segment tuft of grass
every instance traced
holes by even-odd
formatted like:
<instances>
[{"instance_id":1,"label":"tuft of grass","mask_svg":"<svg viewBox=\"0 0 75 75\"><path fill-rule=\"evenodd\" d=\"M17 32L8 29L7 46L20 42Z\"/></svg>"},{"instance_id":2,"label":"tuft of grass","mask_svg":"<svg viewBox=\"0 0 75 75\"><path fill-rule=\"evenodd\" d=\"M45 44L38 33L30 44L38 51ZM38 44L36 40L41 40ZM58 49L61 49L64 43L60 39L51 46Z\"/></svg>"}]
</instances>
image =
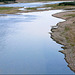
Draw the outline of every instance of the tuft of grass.
<instances>
[{"instance_id":1,"label":"tuft of grass","mask_svg":"<svg viewBox=\"0 0 75 75\"><path fill-rule=\"evenodd\" d=\"M43 6L46 7L51 7L55 8L58 7L58 4L47 4Z\"/></svg>"},{"instance_id":2,"label":"tuft of grass","mask_svg":"<svg viewBox=\"0 0 75 75\"><path fill-rule=\"evenodd\" d=\"M21 10L17 10L21 7L0 7L0 14L13 14L19 12Z\"/></svg>"},{"instance_id":3,"label":"tuft of grass","mask_svg":"<svg viewBox=\"0 0 75 75\"><path fill-rule=\"evenodd\" d=\"M70 43L69 37L68 36L65 37L67 41L67 43Z\"/></svg>"},{"instance_id":4,"label":"tuft of grass","mask_svg":"<svg viewBox=\"0 0 75 75\"><path fill-rule=\"evenodd\" d=\"M68 8L72 10L74 8L70 8L75 6L70 5L65 5L67 6L63 5L58 6L60 5L59 4L47 4L42 7L53 7L50 9L68 9Z\"/></svg>"},{"instance_id":5,"label":"tuft of grass","mask_svg":"<svg viewBox=\"0 0 75 75\"><path fill-rule=\"evenodd\" d=\"M72 47L75 46L74 44L70 44Z\"/></svg>"},{"instance_id":6,"label":"tuft of grass","mask_svg":"<svg viewBox=\"0 0 75 75\"><path fill-rule=\"evenodd\" d=\"M66 36L65 38L68 40L69 40L69 37Z\"/></svg>"},{"instance_id":7,"label":"tuft of grass","mask_svg":"<svg viewBox=\"0 0 75 75\"><path fill-rule=\"evenodd\" d=\"M68 14L70 15L65 15L68 16L75 17L75 14Z\"/></svg>"},{"instance_id":8,"label":"tuft of grass","mask_svg":"<svg viewBox=\"0 0 75 75\"><path fill-rule=\"evenodd\" d=\"M37 8L35 7L30 7L25 9L29 10L37 10Z\"/></svg>"},{"instance_id":9,"label":"tuft of grass","mask_svg":"<svg viewBox=\"0 0 75 75\"><path fill-rule=\"evenodd\" d=\"M65 29L63 30L68 31L71 29L69 27L65 26Z\"/></svg>"}]
</instances>

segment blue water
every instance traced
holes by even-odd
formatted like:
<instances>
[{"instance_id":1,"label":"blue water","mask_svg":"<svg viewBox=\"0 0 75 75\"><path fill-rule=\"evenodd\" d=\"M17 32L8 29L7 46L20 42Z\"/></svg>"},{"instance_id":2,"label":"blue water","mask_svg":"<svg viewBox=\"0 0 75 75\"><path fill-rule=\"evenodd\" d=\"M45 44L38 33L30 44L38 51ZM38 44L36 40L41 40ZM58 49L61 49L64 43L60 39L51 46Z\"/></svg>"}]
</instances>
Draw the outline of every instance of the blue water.
<instances>
[{"instance_id":1,"label":"blue water","mask_svg":"<svg viewBox=\"0 0 75 75\"><path fill-rule=\"evenodd\" d=\"M52 2L41 2L29 3L22 3L10 4L1 4L0 7L37 7L47 4L55 4L60 3L65 1L54 1Z\"/></svg>"},{"instance_id":2,"label":"blue water","mask_svg":"<svg viewBox=\"0 0 75 75\"><path fill-rule=\"evenodd\" d=\"M57 51L62 50L60 45L58 44L50 38L50 34L47 32L50 32L51 27L59 22L64 21L61 19L50 16L53 14L59 12L61 12L61 10L51 10L49 11L40 12L26 13L22 13L19 15L10 15L0 16L0 74L73 74L73 72L66 66L69 65L65 62L64 57L64 55Z\"/></svg>"}]
</instances>

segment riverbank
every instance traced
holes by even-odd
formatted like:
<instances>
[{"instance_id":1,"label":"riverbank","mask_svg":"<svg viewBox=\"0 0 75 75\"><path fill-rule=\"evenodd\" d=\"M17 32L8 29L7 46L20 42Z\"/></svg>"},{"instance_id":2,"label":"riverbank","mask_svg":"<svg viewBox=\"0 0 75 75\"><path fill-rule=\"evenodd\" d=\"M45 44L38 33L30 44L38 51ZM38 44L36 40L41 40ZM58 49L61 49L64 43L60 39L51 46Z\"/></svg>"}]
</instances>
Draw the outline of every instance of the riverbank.
<instances>
[{"instance_id":1,"label":"riverbank","mask_svg":"<svg viewBox=\"0 0 75 75\"><path fill-rule=\"evenodd\" d=\"M51 37L58 43L63 45L63 47L61 47L65 50L60 51L58 51L64 54L65 54L65 60L67 61L68 65L69 66L71 70L75 72L75 11L68 11L66 12L59 13L52 15L55 17L61 18L66 20L66 21L58 23L57 26L58 28L53 27L52 30Z\"/></svg>"},{"instance_id":2,"label":"riverbank","mask_svg":"<svg viewBox=\"0 0 75 75\"><path fill-rule=\"evenodd\" d=\"M21 8L19 7L0 7L0 14L16 14L16 13L21 11L17 9Z\"/></svg>"},{"instance_id":3,"label":"riverbank","mask_svg":"<svg viewBox=\"0 0 75 75\"><path fill-rule=\"evenodd\" d=\"M73 11L71 10L74 10L75 8L75 6L58 6L58 4L50 4L40 7L23 8L27 10L18 10L23 7L0 7L0 14L12 14L21 13L30 12L41 11L50 10L54 9L52 10L61 9L70 9L71 11L65 12L63 12L59 14L60 13L53 15L53 16L64 19L67 21L63 22L57 24L58 28L57 29L55 28L52 29L52 34L51 34L53 39L59 43L65 46L61 48L65 49L63 51L59 51L65 54L65 58L69 65L68 65L74 72L75 70L75 63L74 65L75 59L74 61L75 57L75 49L74 51L75 45L75 29L74 31L75 27L74 24L75 26L75 11ZM39 9L39 10L36 9L40 8Z\"/></svg>"},{"instance_id":4,"label":"riverbank","mask_svg":"<svg viewBox=\"0 0 75 75\"><path fill-rule=\"evenodd\" d=\"M59 0L16 0L15 4L16 3L26 3L39 2L43 2L56 1L61 1ZM10 2L6 4L10 4L15 3L10 1ZM73 0L62 0L65 1L75 1ZM0 3L1 4L5 4L7 3L1 2Z\"/></svg>"},{"instance_id":5,"label":"riverbank","mask_svg":"<svg viewBox=\"0 0 75 75\"><path fill-rule=\"evenodd\" d=\"M70 6L72 5L68 6L69 5L65 6L60 6L57 4L47 4L37 7L25 7L27 8L23 7L0 7L0 14L12 14L21 13L34 12L42 11L53 10L57 10L61 9L66 10L68 9L69 10L75 9L75 6Z\"/></svg>"}]
</instances>

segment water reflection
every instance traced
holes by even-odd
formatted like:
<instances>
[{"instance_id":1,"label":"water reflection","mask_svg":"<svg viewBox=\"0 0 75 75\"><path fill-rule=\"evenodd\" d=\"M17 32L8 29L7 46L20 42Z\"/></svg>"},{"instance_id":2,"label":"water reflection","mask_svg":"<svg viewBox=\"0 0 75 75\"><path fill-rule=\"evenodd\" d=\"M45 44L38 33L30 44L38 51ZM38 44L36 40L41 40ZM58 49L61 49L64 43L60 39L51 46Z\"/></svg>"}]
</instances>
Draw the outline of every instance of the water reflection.
<instances>
[{"instance_id":1,"label":"water reflection","mask_svg":"<svg viewBox=\"0 0 75 75\"><path fill-rule=\"evenodd\" d=\"M7 22L11 23L16 22L23 22L21 21L26 22L31 22L37 18L37 16L35 15L0 15L0 22L2 23ZM5 21L4 19L5 17Z\"/></svg>"},{"instance_id":2,"label":"water reflection","mask_svg":"<svg viewBox=\"0 0 75 75\"><path fill-rule=\"evenodd\" d=\"M0 7L37 7L47 4L55 4L63 2L66 2L64 1L55 1L51 2L41 2L29 3L22 3L10 4L6 4L0 5Z\"/></svg>"},{"instance_id":3,"label":"water reflection","mask_svg":"<svg viewBox=\"0 0 75 75\"><path fill-rule=\"evenodd\" d=\"M6 38L5 37L7 36L9 32L11 33L12 32L13 34L13 30L11 28L12 26L13 28L12 23L20 22L24 21L22 22L32 22L32 20L36 19L37 16L33 15L23 15L25 16L21 15L7 15L9 14L5 15L7 14L3 15L5 14L0 14L0 50L3 50L5 46L6 40L5 42ZM11 32L9 31L12 30Z\"/></svg>"},{"instance_id":4,"label":"water reflection","mask_svg":"<svg viewBox=\"0 0 75 75\"><path fill-rule=\"evenodd\" d=\"M38 12L28 13L23 13L20 15L8 15L5 17L0 17L0 31L1 29L0 35L1 39L0 37L1 42L0 41L0 46L4 46L5 47L1 48L0 57L0 73L3 74L65 74L73 74L67 66L67 64L63 58L65 57L59 53L58 52L59 49L61 49L61 45L58 44L51 39L49 34L47 33L50 31L51 27L52 26L59 22L64 21L61 19L55 18L50 15L54 14L56 12L62 12L58 10L53 10L51 11ZM5 40L2 40L3 39Z\"/></svg>"},{"instance_id":5,"label":"water reflection","mask_svg":"<svg viewBox=\"0 0 75 75\"><path fill-rule=\"evenodd\" d=\"M4 49L5 43L5 38L7 34L7 30L8 26L6 22L5 24L5 20L4 22L0 17L0 51Z\"/></svg>"}]
</instances>

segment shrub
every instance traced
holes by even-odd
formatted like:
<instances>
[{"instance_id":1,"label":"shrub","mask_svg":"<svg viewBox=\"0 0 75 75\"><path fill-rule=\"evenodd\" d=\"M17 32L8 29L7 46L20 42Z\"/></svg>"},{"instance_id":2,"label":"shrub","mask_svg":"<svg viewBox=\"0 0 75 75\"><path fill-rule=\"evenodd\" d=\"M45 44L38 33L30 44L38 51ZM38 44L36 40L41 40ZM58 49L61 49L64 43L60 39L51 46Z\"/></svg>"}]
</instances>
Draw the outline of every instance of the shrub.
<instances>
[{"instance_id":1,"label":"shrub","mask_svg":"<svg viewBox=\"0 0 75 75\"><path fill-rule=\"evenodd\" d=\"M17 0L0 0L0 2L4 2L11 1L15 2Z\"/></svg>"},{"instance_id":2,"label":"shrub","mask_svg":"<svg viewBox=\"0 0 75 75\"><path fill-rule=\"evenodd\" d=\"M65 6L66 5L75 5L75 2L63 2L58 4L60 5L58 6L63 5Z\"/></svg>"}]
</instances>

